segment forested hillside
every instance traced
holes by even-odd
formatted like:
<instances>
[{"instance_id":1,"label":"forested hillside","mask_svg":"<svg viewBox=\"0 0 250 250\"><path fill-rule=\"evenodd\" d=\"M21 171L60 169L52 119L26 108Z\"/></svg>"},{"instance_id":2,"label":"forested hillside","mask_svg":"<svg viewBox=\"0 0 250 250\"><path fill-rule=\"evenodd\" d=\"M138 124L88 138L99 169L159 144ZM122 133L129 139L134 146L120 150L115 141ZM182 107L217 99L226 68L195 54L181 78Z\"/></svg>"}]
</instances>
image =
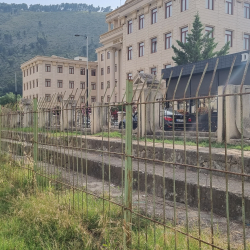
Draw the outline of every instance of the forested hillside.
<instances>
[{"instance_id":1,"label":"forested hillside","mask_svg":"<svg viewBox=\"0 0 250 250\"><path fill-rule=\"evenodd\" d=\"M45 55L47 56L56 55L68 58L72 58L76 56L86 56L86 40L82 37L75 37L74 34L87 34L89 37L89 60L96 60L95 50L99 45L99 36L107 31L107 25L105 22L105 12L84 11L51 11L45 12L25 10L19 9L15 11L9 9L9 11L3 11L0 4L0 96L8 92L14 92L14 73L17 72L18 93L21 93L22 77L20 67L22 63L37 55Z\"/></svg>"}]
</instances>

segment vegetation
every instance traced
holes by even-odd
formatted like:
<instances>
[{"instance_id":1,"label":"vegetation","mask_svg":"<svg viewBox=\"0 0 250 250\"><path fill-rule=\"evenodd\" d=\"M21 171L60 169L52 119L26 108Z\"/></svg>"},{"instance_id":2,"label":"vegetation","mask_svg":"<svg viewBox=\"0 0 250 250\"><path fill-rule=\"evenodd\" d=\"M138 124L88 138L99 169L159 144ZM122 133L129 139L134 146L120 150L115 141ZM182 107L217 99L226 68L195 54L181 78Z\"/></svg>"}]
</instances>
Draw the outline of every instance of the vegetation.
<instances>
[{"instance_id":1,"label":"vegetation","mask_svg":"<svg viewBox=\"0 0 250 250\"><path fill-rule=\"evenodd\" d=\"M181 65L189 63L194 63L203 60L212 58L216 56L220 56L228 54L229 48L229 42L223 46L221 50L216 52L214 51L218 44L214 42L214 38L210 36L212 31L209 32L203 35L204 31L204 28L200 20L198 12L195 16L195 19L193 23L193 28L186 38L187 42L184 43L180 41L176 41L180 48L180 50L173 45L172 47L175 54L172 58L176 63L177 65Z\"/></svg>"},{"instance_id":2,"label":"vegetation","mask_svg":"<svg viewBox=\"0 0 250 250\"><path fill-rule=\"evenodd\" d=\"M102 12L86 11L57 11L41 12L29 11L24 8L14 12L4 11L0 9L0 96L4 95L15 90L15 71L17 76L17 88L18 94L22 94L22 75L20 67L22 63L38 55L49 56L55 55L72 59L77 56L86 56L86 41L81 37L75 37L74 34L87 34L89 37L89 60L96 60L95 49L100 46L99 41L100 34L107 32L107 25L105 22L105 17L106 13Z\"/></svg>"},{"instance_id":3,"label":"vegetation","mask_svg":"<svg viewBox=\"0 0 250 250\"><path fill-rule=\"evenodd\" d=\"M5 96L0 97L0 105L13 104L17 103L16 102L16 100L19 101L21 97L21 95L17 95L17 96L11 92L4 95Z\"/></svg>"},{"instance_id":4,"label":"vegetation","mask_svg":"<svg viewBox=\"0 0 250 250\"><path fill-rule=\"evenodd\" d=\"M1 164L0 169L0 249L6 250L9 249L65 249L123 249L123 215L121 207L94 197L81 192L73 192L68 188L64 188L60 185L55 185L55 182L59 176L52 176L50 181L37 175L37 179L32 174L31 169L25 168L19 162L14 162L7 156L0 155ZM132 235L132 249L173 249L176 240L177 249L187 249L187 239L185 235L178 233L176 238L173 230L166 228L164 233L164 228L154 224L143 218L140 219L140 232L139 230L138 217L133 216ZM222 249L227 248L227 243L226 236L216 231L214 237L214 244ZM201 239L210 243L210 228L201 230ZM200 250L198 241L189 238L189 250ZM189 231L193 236L198 237L198 228L193 227ZM243 249L242 245L232 242L231 247L235 249ZM201 243L202 250L211 249L208 245ZM185 232L184 226L178 225L177 229ZM140 239L140 245L138 245L138 236ZM146 244L146 231L148 240ZM166 225L174 227L170 223Z\"/></svg>"}]
</instances>

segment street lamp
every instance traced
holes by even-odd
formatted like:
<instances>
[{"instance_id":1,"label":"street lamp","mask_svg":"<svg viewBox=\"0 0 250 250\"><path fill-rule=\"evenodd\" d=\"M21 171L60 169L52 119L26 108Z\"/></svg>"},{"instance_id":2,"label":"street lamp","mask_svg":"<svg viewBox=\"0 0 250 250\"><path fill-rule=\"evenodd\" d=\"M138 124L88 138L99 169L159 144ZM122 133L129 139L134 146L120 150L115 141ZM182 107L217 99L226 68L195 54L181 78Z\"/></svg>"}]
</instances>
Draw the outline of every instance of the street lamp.
<instances>
[{"instance_id":1,"label":"street lamp","mask_svg":"<svg viewBox=\"0 0 250 250\"><path fill-rule=\"evenodd\" d=\"M89 113L88 106L88 36L86 35L75 34L76 37L80 37L81 36L85 38L87 43L87 49L86 47L87 51L87 63L86 78L86 85L87 91L86 95L87 94L86 96L87 100L86 104L87 110L86 108L87 122L86 120L87 124L87 128L88 126L88 120L89 122L88 113Z\"/></svg>"}]
</instances>

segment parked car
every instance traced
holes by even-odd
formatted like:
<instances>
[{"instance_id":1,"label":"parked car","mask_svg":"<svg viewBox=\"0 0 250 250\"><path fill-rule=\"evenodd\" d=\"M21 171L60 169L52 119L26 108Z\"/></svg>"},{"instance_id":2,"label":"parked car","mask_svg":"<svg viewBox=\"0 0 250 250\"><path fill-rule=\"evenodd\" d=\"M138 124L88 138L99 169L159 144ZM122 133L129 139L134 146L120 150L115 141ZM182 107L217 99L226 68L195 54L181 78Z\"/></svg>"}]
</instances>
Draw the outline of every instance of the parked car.
<instances>
[{"instance_id":1,"label":"parked car","mask_svg":"<svg viewBox=\"0 0 250 250\"><path fill-rule=\"evenodd\" d=\"M174 125L175 129L184 129L184 115L175 111L173 116L173 110L171 109L167 109L165 110L164 111L164 130L172 130L173 128L173 122L174 120ZM192 124L192 120L189 116L188 114L185 116L186 120L186 128L190 128Z\"/></svg>"},{"instance_id":2,"label":"parked car","mask_svg":"<svg viewBox=\"0 0 250 250\"><path fill-rule=\"evenodd\" d=\"M136 112L132 115L133 129L136 129L137 128L138 118L137 112ZM126 124L126 119L122 120L124 121L120 121L119 125L119 129L125 128Z\"/></svg>"}]
</instances>

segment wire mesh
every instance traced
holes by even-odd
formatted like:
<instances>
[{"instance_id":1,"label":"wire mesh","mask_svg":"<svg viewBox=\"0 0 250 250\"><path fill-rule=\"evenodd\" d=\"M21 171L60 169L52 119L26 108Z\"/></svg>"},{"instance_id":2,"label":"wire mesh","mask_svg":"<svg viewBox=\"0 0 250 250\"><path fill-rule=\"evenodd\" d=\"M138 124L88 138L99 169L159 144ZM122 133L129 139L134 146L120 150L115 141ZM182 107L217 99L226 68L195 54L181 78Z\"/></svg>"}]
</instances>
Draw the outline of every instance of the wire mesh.
<instances>
[{"instance_id":1,"label":"wire mesh","mask_svg":"<svg viewBox=\"0 0 250 250\"><path fill-rule=\"evenodd\" d=\"M247 61L238 91L230 91L229 82L234 65L234 59L226 82L222 89L215 94L211 94L219 60L217 59L209 85L209 90L206 96L200 96L199 91L202 86L208 65L204 69L194 96L188 98L188 89L194 73L194 66L183 90L183 98L175 97L183 75L181 70L171 98L167 98L170 88L172 72L167 82L145 74L138 74L138 82L126 81L127 90L121 101L117 103L110 102L116 90L112 90L107 102L90 102L91 93L77 90L68 97L64 93L53 94L50 100L43 98L38 100L23 99L18 103L1 107L0 126L0 139L1 151L10 154L13 159L22 163L20 166L28 170L27 174L29 178L35 178L34 185L42 191L46 189L48 181L56 185L58 200L62 199L63 195L69 193L68 206L70 210L82 211L85 216L90 216L89 206L93 198L103 201L99 208L100 212L109 222L106 237L108 243L112 237L112 206L116 206L120 211L120 228L123 248L158 249L248 249L250 237L250 195L249 142L245 132L249 113L248 101L250 92L244 86L249 63ZM238 141L228 139L232 130L228 122L229 116L234 125L239 118ZM227 112L233 99L236 106L234 116ZM107 99L109 90L106 88L103 100ZM119 243L112 244L112 249L117 249Z\"/></svg>"}]
</instances>

